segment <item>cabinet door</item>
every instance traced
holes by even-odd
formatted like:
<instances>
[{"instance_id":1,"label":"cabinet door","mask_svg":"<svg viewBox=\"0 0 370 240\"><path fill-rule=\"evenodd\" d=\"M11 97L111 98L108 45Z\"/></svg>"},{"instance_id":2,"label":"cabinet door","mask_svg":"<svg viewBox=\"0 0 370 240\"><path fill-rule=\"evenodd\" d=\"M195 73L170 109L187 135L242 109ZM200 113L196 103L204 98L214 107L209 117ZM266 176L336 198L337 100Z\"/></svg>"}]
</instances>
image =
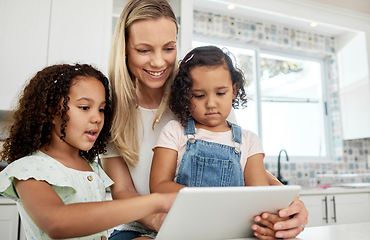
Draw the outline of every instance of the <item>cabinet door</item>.
<instances>
[{"instance_id":1,"label":"cabinet door","mask_svg":"<svg viewBox=\"0 0 370 240\"><path fill-rule=\"evenodd\" d=\"M341 116L343 139L345 140L366 138L370 137L370 83L369 63L370 43L366 34L362 32L363 33L350 33L343 35L339 38L338 57L339 91Z\"/></svg>"},{"instance_id":2,"label":"cabinet door","mask_svg":"<svg viewBox=\"0 0 370 240\"><path fill-rule=\"evenodd\" d=\"M330 196L330 200L332 209L332 213L331 216L333 222L336 216L336 224L343 224L352 223L365 222L370 221L370 193L353 193L351 194L338 194ZM335 206L335 212L333 211Z\"/></svg>"},{"instance_id":3,"label":"cabinet door","mask_svg":"<svg viewBox=\"0 0 370 240\"><path fill-rule=\"evenodd\" d=\"M319 195L306 195L299 198L304 202L309 214L309 221L307 226L318 226L336 224L346 224L351 223L366 222L370 221L370 193L349 193L347 194Z\"/></svg>"},{"instance_id":4,"label":"cabinet door","mask_svg":"<svg viewBox=\"0 0 370 240\"><path fill-rule=\"evenodd\" d=\"M109 50L111 37L111 31L113 3L112 0L53 0L51 9L50 32L50 37L48 57L48 65L59 63L86 63L94 65L105 73L107 72Z\"/></svg>"},{"instance_id":5,"label":"cabinet door","mask_svg":"<svg viewBox=\"0 0 370 240\"><path fill-rule=\"evenodd\" d=\"M320 226L325 225L329 223L329 218L328 214L327 201L328 201L325 195L306 195L304 196L300 196L300 198L304 203L307 209L309 214L307 227Z\"/></svg>"},{"instance_id":6,"label":"cabinet door","mask_svg":"<svg viewBox=\"0 0 370 240\"><path fill-rule=\"evenodd\" d=\"M30 79L36 72L46 66L47 58L47 53L49 24L51 0L1 0L0 3L0 110L8 110L12 108L17 101L19 92L23 87L26 81Z\"/></svg>"},{"instance_id":7,"label":"cabinet door","mask_svg":"<svg viewBox=\"0 0 370 240\"><path fill-rule=\"evenodd\" d=\"M18 212L17 208L15 204L9 205L5 204L7 205L0 205L0 213L1 211L0 218L0 239L5 240L10 239L8 240L18 239L18 227L19 221Z\"/></svg>"}]
</instances>

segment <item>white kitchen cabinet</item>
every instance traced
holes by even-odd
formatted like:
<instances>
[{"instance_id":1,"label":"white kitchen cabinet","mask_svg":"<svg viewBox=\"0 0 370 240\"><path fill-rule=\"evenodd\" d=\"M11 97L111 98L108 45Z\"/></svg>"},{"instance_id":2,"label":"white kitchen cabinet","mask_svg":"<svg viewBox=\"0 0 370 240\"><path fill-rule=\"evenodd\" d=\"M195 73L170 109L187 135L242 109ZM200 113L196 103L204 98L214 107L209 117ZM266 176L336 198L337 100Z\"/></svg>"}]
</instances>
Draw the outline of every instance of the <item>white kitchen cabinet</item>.
<instances>
[{"instance_id":1,"label":"white kitchen cabinet","mask_svg":"<svg viewBox=\"0 0 370 240\"><path fill-rule=\"evenodd\" d=\"M50 10L51 0L1 0L0 3L0 110L8 110L13 106L17 99L17 95L24 84L36 71L46 66L47 61L48 39L48 34L50 14Z\"/></svg>"},{"instance_id":2,"label":"white kitchen cabinet","mask_svg":"<svg viewBox=\"0 0 370 240\"><path fill-rule=\"evenodd\" d=\"M112 0L0 0L0 110L11 110L18 99L18 94L28 80L38 71L47 66L59 63L86 63L91 64L107 74L108 59L111 36L112 12Z\"/></svg>"},{"instance_id":3,"label":"white kitchen cabinet","mask_svg":"<svg viewBox=\"0 0 370 240\"><path fill-rule=\"evenodd\" d=\"M370 37L370 30L367 35L363 32L357 33L349 33L339 38L338 63L338 71L340 107L343 138L345 140L366 138L370 138L370 70L370 63L368 54L370 54L370 40L365 39Z\"/></svg>"},{"instance_id":4,"label":"white kitchen cabinet","mask_svg":"<svg viewBox=\"0 0 370 240\"><path fill-rule=\"evenodd\" d=\"M64 62L74 63L79 62L92 64L107 74L108 58L112 33L111 31L113 2L110 0L52 0L49 38L48 61L48 65Z\"/></svg>"},{"instance_id":5,"label":"white kitchen cabinet","mask_svg":"<svg viewBox=\"0 0 370 240\"><path fill-rule=\"evenodd\" d=\"M0 239L5 240L14 240L18 239L18 235L19 217L16 205L14 204L0 204L0 234Z\"/></svg>"},{"instance_id":6,"label":"white kitchen cabinet","mask_svg":"<svg viewBox=\"0 0 370 240\"><path fill-rule=\"evenodd\" d=\"M319 226L337 224L346 224L351 223L366 222L370 221L370 193L346 193L342 194L333 194L311 195L304 195L299 198L304 202L307 209L309 213L309 221L307 225L311 227L315 226Z\"/></svg>"}]
</instances>

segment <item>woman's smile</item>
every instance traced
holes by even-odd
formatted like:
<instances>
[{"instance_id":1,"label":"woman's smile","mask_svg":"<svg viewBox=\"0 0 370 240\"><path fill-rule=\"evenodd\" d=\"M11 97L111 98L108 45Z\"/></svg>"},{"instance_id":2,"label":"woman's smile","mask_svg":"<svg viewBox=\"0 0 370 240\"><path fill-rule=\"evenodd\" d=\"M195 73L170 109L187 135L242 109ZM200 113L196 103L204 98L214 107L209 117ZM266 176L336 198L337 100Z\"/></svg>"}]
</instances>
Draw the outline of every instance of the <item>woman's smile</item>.
<instances>
[{"instance_id":1,"label":"woman's smile","mask_svg":"<svg viewBox=\"0 0 370 240\"><path fill-rule=\"evenodd\" d=\"M166 72L166 68L165 70L159 71L154 71L144 70L145 72L152 76L152 77L159 78L163 77L165 72Z\"/></svg>"}]
</instances>

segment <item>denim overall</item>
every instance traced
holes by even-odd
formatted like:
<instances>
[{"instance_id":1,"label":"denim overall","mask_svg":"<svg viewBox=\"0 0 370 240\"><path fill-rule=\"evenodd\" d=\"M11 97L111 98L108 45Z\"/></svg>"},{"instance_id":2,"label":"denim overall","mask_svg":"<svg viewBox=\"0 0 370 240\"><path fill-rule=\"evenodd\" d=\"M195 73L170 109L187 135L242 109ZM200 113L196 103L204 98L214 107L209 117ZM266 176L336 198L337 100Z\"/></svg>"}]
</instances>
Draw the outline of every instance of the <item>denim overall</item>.
<instances>
[{"instance_id":1,"label":"denim overall","mask_svg":"<svg viewBox=\"0 0 370 240\"><path fill-rule=\"evenodd\" d=\"M238 186L244 186L244 176L240 161L241 156L240 147L242 136L241 128L239 126L229 122L228 123L231 127L232 135L235 147L233 147L221 144L195 139L195 125L193 119L189 117L188 124L184 129L188 139L185 152L180 163L176 182L187 186L196 187L215 187Z\"/></svg>"}]
</instances>

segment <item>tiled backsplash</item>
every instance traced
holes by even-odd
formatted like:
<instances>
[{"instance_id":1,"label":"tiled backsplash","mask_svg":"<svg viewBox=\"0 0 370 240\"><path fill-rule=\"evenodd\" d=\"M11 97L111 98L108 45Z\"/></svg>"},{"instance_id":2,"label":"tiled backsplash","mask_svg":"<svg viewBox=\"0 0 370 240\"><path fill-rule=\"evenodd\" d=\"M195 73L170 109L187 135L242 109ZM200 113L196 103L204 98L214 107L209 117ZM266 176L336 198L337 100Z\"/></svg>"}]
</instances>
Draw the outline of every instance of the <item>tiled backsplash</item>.
<instances>
[{"instance_id":1,"label":"tiled backsplash","mask_svg":"<svg viewBox=\"0 0 370 240\"><path fill-rule=\"evenodd\" d=\"M7 128L8 130L8 122L4 121L6 120L4 119L9 120L9 118L8 116L4 116L4 111L0 112L0 149L2 149L2 145L4 140L8 137ZM0 162L0 172L7 164L4 162Z\"/></svg>"},{"instance_id":2,"label":"tiled backsplash","mask_svg":"<svg viewBox=\"0 0 370 240\"><path fill-rule=\"evenodd\" d=\"M289 181L289 184L298 184L304 187L314 187L318 185L323 185L327 184L334 185L343 183L364 182L370 183L370 167L367 162L370 162L370 139L361 139L359 140L343 141L343 156L335 161L325 162L282 162L281 173L284 179ZM277 163L265 163L266 167L272 174L276 175L277 171ZM337 177L331 176L333 173Z\"/></svg>"},{"instance_id":3,"label":"tiled backsplash","mask_svg":"<svg viewBox=\"0 0 370 240\"><path fill-rule=\"evenodd\" d=\"M11 119L11 111L0 110L0 141L3 141L8 135L8 131L9 123Z\"/></svg>"},{"instance_id":4,"label":"tiled backsplash","mask_svg":"<svg viewBox=\"0 0 370 240\"><path fill-rule=\"evenodd\" d=\"M335 184L359 181L366 182L370 182L369 175L363 173L370 173L370 168L367 164L370 159L370 138L347 141L342 140L341 124L339 102L337 70L335 51L336 38L333 36L327 36L290 27L247 18L246 17L228 16L218 13L214 13L194 10L194 34L199 35L210 36L214 38L229 39L243 43L300 53L309 54L315 56L324 56L328 67L329 75L329 110L331 119L332 139L333 161L327 162L283 162L281 172L285 180L289 180L290 184L298 184L304 187L312 187L326 183ZM272 173L276 175L277 171L277 163L266 163L266 168ZM324 174L347 174L329 179L323 179Z\"/></svg>"},{"instance_id":5,"label":"tiled backsplash","mask_svg":"<svg viewBox=\"0 0 370 240\"><path fill-rule=\"evenodd\" d=\"M5 140L8 136L8 129L9 125L7 121L3 120L0 117L0 142Z\"/></svg>"}]
</instances>

